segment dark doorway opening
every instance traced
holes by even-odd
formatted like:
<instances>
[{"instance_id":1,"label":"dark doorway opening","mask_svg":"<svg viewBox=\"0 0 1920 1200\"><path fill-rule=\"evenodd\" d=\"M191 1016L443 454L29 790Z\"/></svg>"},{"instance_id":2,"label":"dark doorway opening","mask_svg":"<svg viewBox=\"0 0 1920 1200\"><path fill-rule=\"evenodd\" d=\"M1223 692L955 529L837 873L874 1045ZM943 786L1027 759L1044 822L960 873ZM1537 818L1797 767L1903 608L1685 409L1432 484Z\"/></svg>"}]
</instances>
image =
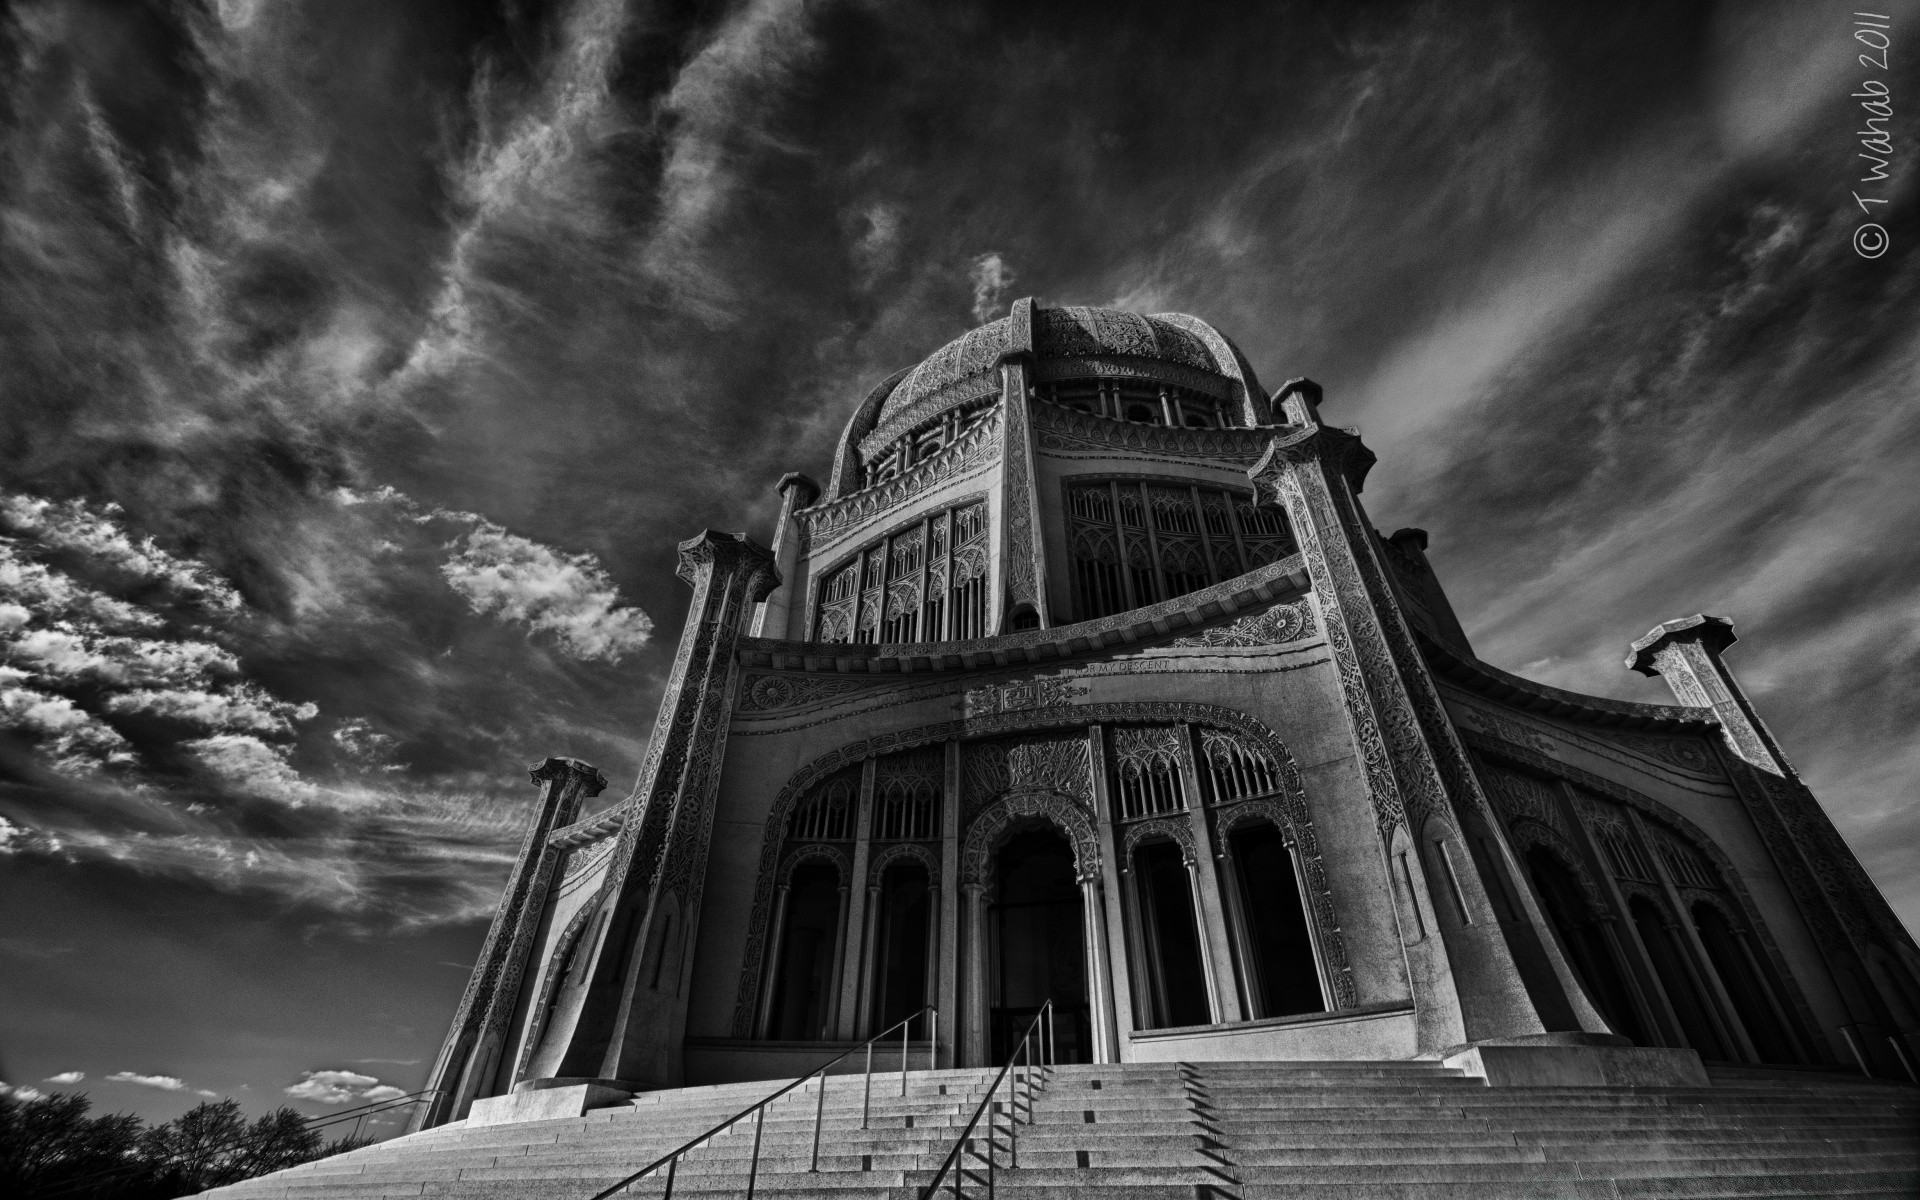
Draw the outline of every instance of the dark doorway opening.
<instances>
[{"instance_id":1,"label":"dark doorway opening","mask_svg":"<svg viewBox=\"0 0 1920 1200\"><path fill-rule=\"evenodd\" d=\"M1761 1060L1768 1063L1797 1064L1802 1060L1770 1000L1766 986L1752 967L1748 952L1723 913L1711 903L1698 902L1692 908L1694 924L1709 958Z\"/></svg>"},{"instance_id":2,"label":"dark doorway opening","mask_svg":"<svg viewBox=\"0 0 1920 1200\"><path fill-rule=\"evenodd\" d=\"M1665 916L1653 903L1641 895L1629 902L1630 914L1680 1026L1686 1045L1708 1059L1728 1061L1731 1057L1714 1027L1705 1000L1698 991L1682 957L1683 952L1670 933Z\"/></svg>"},{"instance_id":3,"label":"dark doorway opening","mask_svg":"<svg viewBox=\"0 0 1920 1200\"><path fill-rule=\"evenodd\" d=\"M1260 1018L1324 1011L1325 1007L1310 931L1302 903L1291 851L1277 829L1265 823L1236 830L1229 839L1253 963L1244 964L1251 978L1252 1016Z\"/></svg>"},{"instance_id":4,"label":"dark doorway opening","mask_svg":"<svg viewBox=\"0 0 1920 1200\"><path fill-rule=\"evenodd\" d=\"M1153 1028L1208 1024L1212 1021L1189 872L1178 845L1165 841L1141 844L1134 852L1133 865L1150 1002Z\"/></svg>"},{"instance_id":5,"label":"dark doorway opening","mask_svg":"<svg viewBox=\"0 0 1920 1200\"><path fill-rule=\"evenodd\" d=\"M1059 1062L1092 1062L1091 1016L1085 972L1084 915L1071 847L1063 835L1049 827L1016 832L997 852L995 866L996 889L988 917L991 1008L989 1014L992 1062L1003 1062L1025 1028L1048 998L1054 1000L1054 1033Z\"/></svg>"},{"instance_id":6,"label":"dark doorway opening","mask_svg":"<svg viewBox=\"0 0 1920 1200\"><path fill-rule=\"evenodd\" d=\"M919 1010L927 1001L928 926L931 902L927 871L922 863L910 862L892 864L883 874L880 917L876 937L873 983L876 993L870 1035L885 1029ZM925 1025L916 1022L912 1034L925 1037Z\"/></svg>"},{"instance_id":7,"label":"dark doorway opening","mask_svg":"<svg viewBox=\"0 0 1920 1200\"><path fill-rule=\"evenodd\" d=\"M835 866L811 862L797 868L791 878L785 927L782 936L777 982L768 1036L778 1040L822 1040L826 1039L833 959L840 916L839 875Z\"/></svg>"},{"instance_id":8,"label":"dark doorway opening","mask_svg":"<svg viewBox=\"0 0 1920 1200\"><path fill-rule=\"evenodd\" d=\"M1535 891L1581 984L1593 1004L1614 1032L1639 1045L1654 1045L1638 1013L1621 967L1571 870L1552 852L1538 846L1528 852L1526 860Z\"/></svg>"}]
</instances>

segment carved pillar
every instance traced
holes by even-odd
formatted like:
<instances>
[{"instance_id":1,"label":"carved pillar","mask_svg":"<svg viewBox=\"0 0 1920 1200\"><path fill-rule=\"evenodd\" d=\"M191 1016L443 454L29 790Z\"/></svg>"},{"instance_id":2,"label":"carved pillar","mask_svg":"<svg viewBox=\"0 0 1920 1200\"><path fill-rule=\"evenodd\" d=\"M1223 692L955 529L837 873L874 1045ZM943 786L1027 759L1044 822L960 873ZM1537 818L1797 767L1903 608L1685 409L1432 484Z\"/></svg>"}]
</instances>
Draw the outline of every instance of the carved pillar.
<instances>
[{"instance_id":1,"label":"carved pillar","mask_svg":"<svg viewBox=\"0 0 1920 1200\"><path fill-rule=\"evenodd\" d=\"M1123 910L1123 890L1127 884L1126 866L1118 854L1103 727L1096 725L1088 729L1089 760L1097 829L1103 863L1099 887L1105 901L1099 907L1104 924L1108 987L1107 992L1112 1008L1110 1061L1123 1061L1125 1041L1138 1026L1131 986L1137 969L1130 953Z\"/></svg>"},{"instance_id":2,"label":"carved pillar","mask_svg":"<svg viewBox=\"0 0 1920 1200\"><path fill-rule=\"evenodd\" d=\"M1487 811L1486 801L1386 574L1381 546L1357 499L1373 457L1356 435L1318 423L1319 386L1300 379L1282 389L1280 405L1294 424L1248 472L1262 499L1284 505L1307 566L1352 729L1357 763L1367 786L1383 847L1392 847L1394 830L1404 826L1413 845L1427 838L1427 821L1438 818L1458 832L1468 826L1461 813ZM1443 922L1438 937L1405 941L1422 1049L1440 1050L1471 1041L1539 1034L1548 1031L1531 992L1552 992L1564 1004L1563 990L1530 926ZM1475 912L1485 908L1485 888L1476 869L1458 883ZM1425 872L1409 879L1417 890L1429 887ZM1429 894L1417 907L1440 911Z\"/></svg>"},{"instance_id":3,"label":"carved pillar","mask_svg":"<svg viewBox=\"0 0 1920 1200\"><path fill-rule=\"evenodd\" d=\"M802 532L794 513L813 504L820 494L819 485L805 474L787 473L776 485L782 502L772 548L776 571L782 581L756 609L751 630L752 636L779 639L806 639L811 631L791 628L791 614L797 614L801 623L805 623L805 579L797 569L801 552Z\"/></svg>"},{"instance_id":4,"label":"carved pillar","mask_svg":"<svg viewBox=\"0 0 1920 1200\"><path fill-rule=\"evenodd\" d=\"M964 884L966 912L965 988L962 1000L966 1032L962 1047L966 1066L986 1066L989 1062L990 1048L985 1037L988 1008L984 885L976 880Z\"/></svg>"},{"instance_id":5,"label":"carved pillar","mask_svg":"<svg viewBox=\"0 0 1920 1200\"><path fill-rule=\"evenodd\" d=\"M867 886L863 922L863 932L858 962L856 1016L851 1038L858 1039L871 1035L876 1017L874 1010L874 987L878 948L884 917L882 909L882 888L875 882Z\"/></svg>"},{"instance_id":6,"label":"carved pillar","mask_svg":"<svg viewBox=\"0 0 1920 1200\"><path fill-rule=\"evenodd\" d=\"M940 1014L940 1028L948 1042L938 1052L937 1062L946 1067L960 1066L959 1048L961 1039L959 978L961 964L959 882L960 870L959 821L962 804L962 770L960 741L953 739L945 744L945 784L942 795L939 886L940 890L940 917L939 936L929 948L939 964L939 986L937 1004Z\"/></svg>"},{"instance_id":7,"label":"carved pillar","mask_svg":"<svg viewBox=\"0 0 1920 1200\"><path fill-rule=\"evenodd\" d=\"M870 856L870 836L877 760L869 757L862 762L860 791L855 820L855 844L852 859L848 916L845 926L847 951L841 964L836 964L835 985L839 997L836 1009L839 1015L832 1036L843 1041L857 1037L856 1029L864 1014L865 1004L861 989L869 939L867 930L869 889L867 885Z\"/></svg>"},{"instance_id":8,"label":"carved pillar","mask_svg":"<svg viewBox=\"0 0 1920 1200\"><path fill-rule=\"evenodd\" d=\"M1868 876L1815 797L1798 776L1723 658L1724 651L1736 641L1731 621L1719 616L1699 615L1663 623L1632 643L1626 665L1644 674L1663 678L1683 705L1710 709L1723 729L1726 770L1832 972L1836 994L1851 1023L1879 1021L1873 1001L1853 993L1841 981L1849 977L1880 990L1865 967L1873 944L1920 965L1920 949ZM1881 1072L1897 1079L1904 1069L1875 1046Z\"/></svg>"},{"instance_id":9,"label":"carved pillar","mask_svg":"<svg viewBox=\"0 0 1920 1200\"><path fill-rule=\"evenodd\" d=\"M526 965L544 922L556 868L564 853L548 844L553 831L574 821L583 802L604 790L607 780L595 767L576 759L555 757L544 760L530 769L531 780L541 788L525 838L462 999L426 1086L440 1090L428 1103L417 1107L409 1126L410 1132L464 1118L473 1098L498 1094L497 1069L509 1032L508 1026L518 1005Z\"/></svg>"},{"instance_id":10,"label":"carved pillar","mask_svg":"<svg viewBox=\"0 0 1920 1200\"><path fill-rule=\"evenodd\" d=\"M596 906L620 915L602 925L590 947L584 1000L548 1038L558 1049L551 1075L619 1080L638 1089L679 1085L686 1016L687 978L696 957L683 949L695 943L721 765L737 679L736 646L749 612L778 584L770 553L744 536L710 530L681 544L679 576L693 587L693 597L635 792L621 810L622 824ZM639 987L643 955L625 949L654 945L654 925L665 907L681 913L657 951L664 961L677 963L679 976L673 987Z\"/></svg>"},{"instance_id":11,"label":"carved pillar","mask_svg":"<svg viewBox=\"0 0 1920 1200\"><path fill-rule=\"evenodd\" d=\"M1187 814L1195 851L1191 868L1194 879L1196 915L1200 922L1200 938L1209 971L1209 990L1214 999L1213 1018L1216 1022L1235 1022L1247 1019L1236 981L1227 914L1216 864L1216 848L1195 763L1194 731L1188 724L1179 725L1181 753L1179 757L1185 791L1191 800Z\"/></svg>"},{"instance_id":12,"label":"carved pillar","mask_svg":"<svg viewBox=\"0 0 1920 1200\"><path fill-rule=\"evenodd\" d=\"M1017 607L1029 604L1037 615L1042 628L1051 627L1041 510L1036 488L1035 453L1028 398L1031 369L1033 301L1029 298L1015 301L1009 316L1008 349L1001 365L1002 381L1001 463L999 509L998 589L989 618L989 635L1008 633L1008 617Z\"/></svg>"}]
</instances>

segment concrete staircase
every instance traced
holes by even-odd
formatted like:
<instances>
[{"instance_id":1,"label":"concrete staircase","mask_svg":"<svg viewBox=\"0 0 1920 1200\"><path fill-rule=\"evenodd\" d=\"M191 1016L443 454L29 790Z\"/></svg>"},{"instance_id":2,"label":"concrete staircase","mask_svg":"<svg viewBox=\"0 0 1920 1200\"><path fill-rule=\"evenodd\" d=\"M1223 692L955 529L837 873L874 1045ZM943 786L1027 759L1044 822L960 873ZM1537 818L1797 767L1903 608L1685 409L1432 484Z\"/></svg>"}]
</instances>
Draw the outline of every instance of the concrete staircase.
<instances>
[{"instance_id":1,"label":"concrete staircase","mask_svg":"<svg viewBox=\"0 0 1920 1200\"><path fill-rule=\"evenodd\" d=\"M1860 1197L1920 1197L1920 1089L1840 1076L1744 1070L1716 1071L1714 1088L1495 1088L1433 1063L1220 1063L1057 1067L1020 1114L1014 1169L1007 1169L1008 1113L996 1116L996 1191L1012 1196L1145 1200L1150 1197L1397 1198ZM225 1200L356 1200L408 1196L583 1200L780 1086L757 1082L652 1094L575 1119L473 1128L446 1126L207 1193ZM834 1076L828 1087L818 1173L808 1171L816 1097L812 1083L769 1108L761 1134L758 1192L852 1200L917 1197L980 1099L990 1071L910 1072L904 1098L896 1076L875 1076L870 1127L862 1131L860 1077ZM744 1196L755 1131L750 1119L681 1160L674 1195ZM968 1196L985 1196L983 1130L962 1188ZM634 1183L629 1196L660 1196L663 1177Z\"/></svg>"}]
</instances>

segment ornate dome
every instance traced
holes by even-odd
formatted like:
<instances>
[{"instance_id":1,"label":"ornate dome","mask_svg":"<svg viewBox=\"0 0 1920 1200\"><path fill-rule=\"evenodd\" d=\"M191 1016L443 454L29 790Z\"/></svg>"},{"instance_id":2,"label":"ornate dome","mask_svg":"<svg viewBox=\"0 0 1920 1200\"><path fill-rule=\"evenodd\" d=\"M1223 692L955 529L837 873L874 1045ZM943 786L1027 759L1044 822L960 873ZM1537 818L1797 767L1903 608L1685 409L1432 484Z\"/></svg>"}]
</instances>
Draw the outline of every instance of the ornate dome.
<instances>
[{"instance_id":1,"label":"ornate dome","mask_svg":"<svg viewBox=\"0 0 1920 1200\"><path fill-rule=\"evenodd\" d=\"M1187 326L1201 324L1192 318L1171 314L1149 316L1122 310L1078 306L1043 309L1036 305L1033 311L1033 352L1037 358L1074 358L1117 356L1158 360L1220 375L1231 373L1232 363L1221 363L1202 337ZM929 398L950 389L956 402L998 386L992 372L1007 350L1012 318L1007 316L970 331L939 349L907 374L886 399L875 424L883 425Z\"/></svg>"}]
</instances>

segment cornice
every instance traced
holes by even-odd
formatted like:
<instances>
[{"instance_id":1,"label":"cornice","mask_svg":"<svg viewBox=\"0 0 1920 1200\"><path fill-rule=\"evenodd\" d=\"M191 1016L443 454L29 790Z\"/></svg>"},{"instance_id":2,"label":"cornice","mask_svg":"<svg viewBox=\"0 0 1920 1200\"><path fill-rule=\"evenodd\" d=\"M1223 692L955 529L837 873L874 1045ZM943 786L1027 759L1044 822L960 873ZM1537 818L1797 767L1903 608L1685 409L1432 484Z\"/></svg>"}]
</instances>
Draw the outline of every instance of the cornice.
<instances>
[{"instance_id":1,"label":"cornice","mask_svg":"<svg viewBox=\"0 0 1920 1200\"><path fill-rule=\"evenodd\" d=\"M1144 454L1174 460L1196 460L1228 464L1243 470L1264 455L1277 434L1291 427L1178 428L1129 422L1079 411L1045 401L1037 401L1029 407L1040 450L1050 455L1127 456Z\"/></svg>"},{"instance_id":2,"label":"cornice","mask_svg":"<svg viewBox=\"0 0 1920 1200\"><path fill-rule=\"evenodd\" d=\"M1655 729L1672 733L1697 733L1718 730L1719 723L1710 710L1683 706L1648 704L1583 695L1518 677L1465 654L1416 629L1414 635L1431 670L1445 681L1513 708L1582 724L1621 729Z\"/></svg>"},{"instance_id":3,"label":"cornice","mask_svg":"<svg viewBox=\"0 0 1920 1200\"><path fill-rule=\"evenodd\" d=\"M1296 554L1208 588L1150 606L1086 622L966 641L880 645L804 642L742 637L736 650L743 665L790 671L883 674L965 671L1041 662L1056 662L1191 631L1257 607L1261 608L1305 593L1309 586L1303 558Z\"/></svg>"},{"instance_id":4,"label":"cornice","mask_svg":"<svg viewBox=\"0 0 1920 1200\"><path fill-rule=\"evenodd\" d=\"M831 544L876 515L905 503L917 495L961 476L993 459L997 442L993 439L1001 416L996 412L980 420L975 426L938 453L889 480L829 502L796 511L794 517L803 535L802 552L810 554L819 547Z\"/></svg>"}]
</instances>

